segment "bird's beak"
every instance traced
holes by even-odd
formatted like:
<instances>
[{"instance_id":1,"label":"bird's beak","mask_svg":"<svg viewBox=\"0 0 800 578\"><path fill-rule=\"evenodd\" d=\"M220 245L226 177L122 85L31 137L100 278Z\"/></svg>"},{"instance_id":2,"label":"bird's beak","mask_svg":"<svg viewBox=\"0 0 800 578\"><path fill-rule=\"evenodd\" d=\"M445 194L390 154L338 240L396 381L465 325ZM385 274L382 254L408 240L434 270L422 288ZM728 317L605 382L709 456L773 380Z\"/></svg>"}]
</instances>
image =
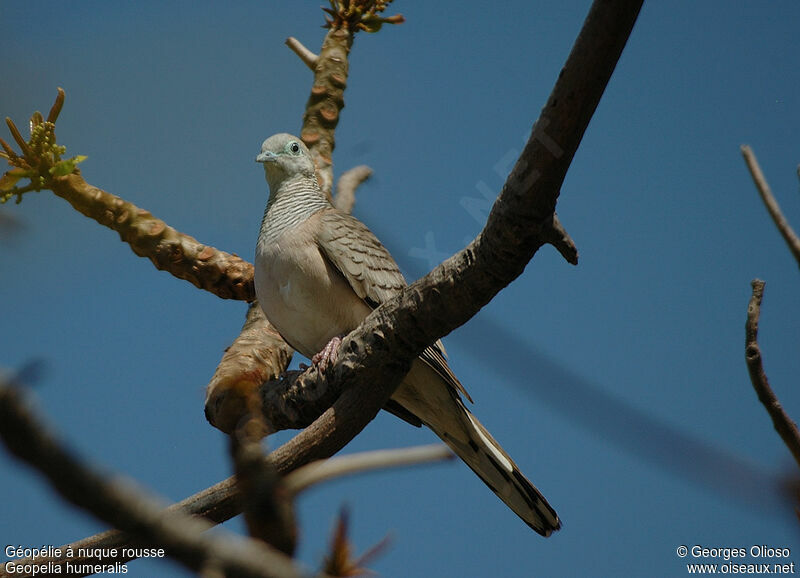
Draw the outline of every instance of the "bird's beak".
<instances>
[{"instance_id":1,"label":"bird's beak","mask_svg":"<svg viewBox=\"0 0 800 578\"><path fill-rule=\"evenodd\" d=\"M268 152L263 152L257 156L255 160L260 163L273 162L277 160L277 155L270 151L266 151Z\"/></svg>"}]
</instances>

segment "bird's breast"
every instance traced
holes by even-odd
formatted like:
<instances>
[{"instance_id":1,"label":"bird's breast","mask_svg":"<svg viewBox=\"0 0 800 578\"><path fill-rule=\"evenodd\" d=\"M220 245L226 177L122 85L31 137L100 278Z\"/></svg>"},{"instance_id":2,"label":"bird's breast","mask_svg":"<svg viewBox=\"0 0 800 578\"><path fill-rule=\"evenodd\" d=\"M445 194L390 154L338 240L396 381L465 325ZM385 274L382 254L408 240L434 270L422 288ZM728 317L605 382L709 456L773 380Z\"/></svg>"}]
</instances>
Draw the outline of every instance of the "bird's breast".
<instances>
[{"instance_id":1,"label":"bird's breast","mask_svg":"<svg viewBox=\"0 0 800 578\"><path fill-rule=\"evenodd\" d=\"M351 331L369 314L370 308L355 294L347 281L325 258L313 238L305 237L301 231L289 231L272 243L258 243L255 261L255 286L257 298L268 320L291 345L306 357L310 357L322 349L335 336Z\"/></svg>"}]
</instances>

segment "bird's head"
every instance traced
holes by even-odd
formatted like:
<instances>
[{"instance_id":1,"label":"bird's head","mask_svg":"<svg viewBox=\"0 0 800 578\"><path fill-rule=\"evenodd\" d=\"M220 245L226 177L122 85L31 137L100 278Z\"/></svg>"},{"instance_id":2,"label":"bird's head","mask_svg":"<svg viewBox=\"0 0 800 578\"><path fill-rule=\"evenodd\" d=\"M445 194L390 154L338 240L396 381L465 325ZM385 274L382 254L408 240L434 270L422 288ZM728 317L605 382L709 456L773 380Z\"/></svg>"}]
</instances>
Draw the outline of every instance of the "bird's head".
<instances>
[{"instance_id":1,"label":"bird's head","mask_svg":"<svg viewBox=\"0 0 800 578\"><path fill-rule=\"evenodd\" d=\"M260 153L255 160L263 164L267 180L270 186L271 191L276 191L280 184L286 180L300 175L315 178L315 167L309 151L305 144L297 137L283 132L272 136L263 142Z\"/></svg>"}]
</instances>

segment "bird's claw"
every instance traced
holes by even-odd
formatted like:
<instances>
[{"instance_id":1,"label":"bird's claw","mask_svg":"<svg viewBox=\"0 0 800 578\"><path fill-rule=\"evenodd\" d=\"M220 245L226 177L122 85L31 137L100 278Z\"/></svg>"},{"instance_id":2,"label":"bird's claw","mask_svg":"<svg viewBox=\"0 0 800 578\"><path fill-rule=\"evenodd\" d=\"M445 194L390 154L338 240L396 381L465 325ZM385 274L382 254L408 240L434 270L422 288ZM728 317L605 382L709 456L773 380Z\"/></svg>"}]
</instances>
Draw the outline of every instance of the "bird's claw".
<instances>
[{"instance_id":1,"label":"bird's claw","mask_svg":"<svg viewBox=\"0 0 800 578\"><path fill-rule=\"evenodd\" d=\"M313 356L311 360L313 365L317 367L320 371L324 373L335 363L338 356L338 349L342 341L342 336L335 336L330 340L322 350Z\"/></svg>"}]
</instances>

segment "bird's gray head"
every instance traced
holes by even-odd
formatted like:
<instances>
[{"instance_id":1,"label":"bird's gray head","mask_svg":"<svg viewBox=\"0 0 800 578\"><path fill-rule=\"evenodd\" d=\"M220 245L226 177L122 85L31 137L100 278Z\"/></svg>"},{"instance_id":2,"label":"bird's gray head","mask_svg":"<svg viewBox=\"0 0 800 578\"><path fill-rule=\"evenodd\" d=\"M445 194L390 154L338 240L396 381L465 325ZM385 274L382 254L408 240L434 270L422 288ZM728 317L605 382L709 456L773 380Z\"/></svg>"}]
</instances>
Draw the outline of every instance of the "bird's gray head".
<instances>
[{"instance_id":1,"label":"bird's gray head","mask_svg":"<svg viewBox=\"0 0 800 578\"><path fill-rule=\"evenodd\" d=\"M310 177L316 180L314 163L306 146L298 137L283 132L272 136L263 142L260 153L255 160L263 164L270 189L274 194L285 180L300 176Z\"/></svg>"}]
</instances>

